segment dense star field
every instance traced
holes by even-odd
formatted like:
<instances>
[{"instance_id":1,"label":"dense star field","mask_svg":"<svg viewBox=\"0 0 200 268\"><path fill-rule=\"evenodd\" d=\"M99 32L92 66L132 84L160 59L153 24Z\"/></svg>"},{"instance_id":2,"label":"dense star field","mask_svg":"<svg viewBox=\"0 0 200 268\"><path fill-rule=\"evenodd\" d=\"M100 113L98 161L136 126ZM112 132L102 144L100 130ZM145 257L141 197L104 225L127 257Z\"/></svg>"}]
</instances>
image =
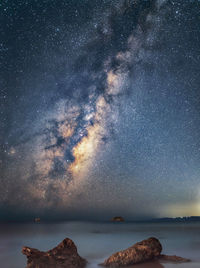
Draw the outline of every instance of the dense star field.
<instances>
[{"instance_id":1,"label":"dense star field","mask_svg":"<svg viewBox=\"0 0 200 268\"><path fill-rule=\"evenodd\" d=\"M147 217L200 215L200 74L200 1L190 0L114 0L20 0L16 1L2 0L0 4L0 74L1 108L0 199L1 219L20 219L40 215L47 218L88 219L106 219L115 214L122 215L129 219Z\"/></svg>"}]
</instances>

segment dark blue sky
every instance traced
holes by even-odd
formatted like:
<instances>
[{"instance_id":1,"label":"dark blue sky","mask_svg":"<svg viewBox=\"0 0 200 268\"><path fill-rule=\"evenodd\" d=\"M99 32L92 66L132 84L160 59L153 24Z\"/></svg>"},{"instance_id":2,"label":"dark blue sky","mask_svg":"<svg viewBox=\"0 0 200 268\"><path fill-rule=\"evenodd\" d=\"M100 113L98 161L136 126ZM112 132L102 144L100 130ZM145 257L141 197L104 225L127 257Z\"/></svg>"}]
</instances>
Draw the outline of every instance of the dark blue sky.
<instances>
[{"instance_id":1,"label":"dark blue sky","mask_svg":"<svg viewBox=\"0 0 200 268\"><path fill-rule=\"evenodd\" d=\"M1 104L0 205L2 212L2 218L13 218L40 215L53 218L68 218L105 219L116 214L123 215L127 218L171 216L200 215L200 135L200 87L200 2L196 0L174 1L155 0L134 1L90 0L74 1L30 0L9 1L5 0L0 3L0 76Z\"/></svg>"}]
</instances>

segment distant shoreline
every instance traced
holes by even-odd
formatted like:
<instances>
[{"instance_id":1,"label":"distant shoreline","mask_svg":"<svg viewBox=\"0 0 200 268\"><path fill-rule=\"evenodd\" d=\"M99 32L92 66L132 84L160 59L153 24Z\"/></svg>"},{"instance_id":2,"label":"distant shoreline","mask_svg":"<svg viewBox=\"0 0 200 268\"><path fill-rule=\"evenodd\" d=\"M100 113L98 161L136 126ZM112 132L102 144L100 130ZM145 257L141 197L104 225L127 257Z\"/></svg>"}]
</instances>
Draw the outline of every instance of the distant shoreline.
<instances>
[{"instance_id":1,"label":"distant shoreline","mask_svg":"<svg viewBox=\"0 0 200 268\"><path fill-rule=\"evenodd\" d=\"M41 221L39 222L35 222L34 219L30 220L31 219L25 220L0 220L0 224L18 224L22 223L26 224L31 223L37 224L58 223L72 222L95 223L119 224L134 223L138 224L139 223L185 223L200 222L200 216L192 216L190 217L183 217L169 218L171 217L160 218L146 219L140 220L142 219L134 220L126 220L123 222L113 222L109 220L104 220L100 221L96 220L74 219L63 219L59 220L45 219L41 219Z\"/></svg>"}]
</instances>

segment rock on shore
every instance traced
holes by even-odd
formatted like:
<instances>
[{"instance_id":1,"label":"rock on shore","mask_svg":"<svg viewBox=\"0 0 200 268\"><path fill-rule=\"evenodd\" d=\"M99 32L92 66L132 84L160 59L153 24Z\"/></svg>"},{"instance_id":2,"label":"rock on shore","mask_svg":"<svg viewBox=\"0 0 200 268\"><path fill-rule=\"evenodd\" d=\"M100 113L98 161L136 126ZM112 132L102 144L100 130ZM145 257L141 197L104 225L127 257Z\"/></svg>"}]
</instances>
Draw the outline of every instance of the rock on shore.
<instances>
[{"instance_id":1,"label":"rock on shore","mask_svg":"<svg viewBox=\"0 0 200 268\"><path fill-rule=\"evenodd\" d=\"M177 263L186 262L190 261L190 260L176 256L177 255L171 256L165 255L161 255L162 247L158 239L152 237L148 239L137 243L125 250L116 253L109 257L102 265L112 267L119 267L133 265L135 264L137 268L139 264L145 264L150 263L154 266L148 266L153 267L163 268L161 262L173 262ZM73 241L68 238L66 238L56 247L51 250L44 252L28 247L23 247L22 253L27 256L27 268L83 268L87 265L87 261L78 255L77 248Z\"/></svg>"},{"instance_id":2,"label":"rock on shore","mask_svg":"<svg viewBox=\"0 0 200 268\"><path fill-rule=\"evenodd\" d=\"M86 266L87 261L78 255L77 248L74 243L73 241L68 238L66 238L56 247L46 252L39 251L39 250L27 247L23 247L22 252L23 254L27 256L27 268L78 268L82 268Z\"/></svg>"},{"instance_id":3,"label":"rock on shore","mask_svg":"<svg viewBox=\"0 0 200 268\"><path fill-rule=\"evenodd\" d=\"M113 254L108 259L104 261L103 266L115 267L119 267L131 265L135 264L144 263L148 261L157 261L178 262L187 262L190 260L176 256L161 255L162 247L158 239L152 237L148 239L135 244L127 249Z\"/></svg>"},{"instance_id":4,"label":"rock on shore","mask_svg":"<svg viewBox=\"0 0 200 268\"><path fill-rule=\"evenodd\" d=\"M158 239L152 237L146 240L144 240L136 244L125 250L116 253L111 256L106 260L105 261L103 265L106 266L116 267L119 266L127 266L133 264L139 263L154 259L155 257L159 256L162 250L162 247Z\"/></svg>"}]
</instances>

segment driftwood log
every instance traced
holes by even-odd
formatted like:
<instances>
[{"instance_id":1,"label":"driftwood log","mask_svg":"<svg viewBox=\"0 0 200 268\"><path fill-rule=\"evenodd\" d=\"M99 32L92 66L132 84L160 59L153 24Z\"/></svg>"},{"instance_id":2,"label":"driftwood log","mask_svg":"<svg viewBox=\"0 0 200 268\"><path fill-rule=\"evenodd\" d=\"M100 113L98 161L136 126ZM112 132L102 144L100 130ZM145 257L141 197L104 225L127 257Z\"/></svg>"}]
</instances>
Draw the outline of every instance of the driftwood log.
<instances>
[{"instance_id":1,"label":"driftwood log","mask_svg":"<svg viewBox=\"0 0 200 268\"><path fill-rule=\"evenodd\" d=\"M27 268L78 268L82 268L86 266L86 260L79 256L77 251L77 247L75 245L73 241L68 238L66 238L56 247L46 252L39 251L39 250L28 247L23 247L22 249L22 253L27 256Z\"/></svg>"},{"instance_id":2,"label":"driftwood log","mask_svg":"<svg viewBox=\"0 0 200 268\"><path fill-rule=\"evenodd\" d=\"M118 252L114 254L104 261L103 266L116 267L121 267L125 266L134 265L139 268L136 264L146 264L149 262L149 267L158 268L164 268L160 262L173 262L178 263L183 262L187 262L190 260L176 256L161 255L162 247L158 239L152 237L146 240L139 242L125 250ZM51 250L44 252L28 247L23 247L22 252L27 258L27 268L83 268L87 265L87 261L78 255L77 248L73 241L68 238L66 238L56 247Z\"/></svg>"},{"instance_id":3,"label":"driftwood log","mask_svg":"<svg viewBox=\"0 0 200 268\"><path fill-rule=\"evenodd\" d=\"M137 243L125 250L115 253L108 258L108 259L104 261L103 266L116 267L120 267L125 266L142 263L149 261L154 261L181 262L186 262L190 260L186 259L176 256L161 255L162 247L158 239L157 239L153 237L150 238Z\"/></svg>"}]
</instances>

